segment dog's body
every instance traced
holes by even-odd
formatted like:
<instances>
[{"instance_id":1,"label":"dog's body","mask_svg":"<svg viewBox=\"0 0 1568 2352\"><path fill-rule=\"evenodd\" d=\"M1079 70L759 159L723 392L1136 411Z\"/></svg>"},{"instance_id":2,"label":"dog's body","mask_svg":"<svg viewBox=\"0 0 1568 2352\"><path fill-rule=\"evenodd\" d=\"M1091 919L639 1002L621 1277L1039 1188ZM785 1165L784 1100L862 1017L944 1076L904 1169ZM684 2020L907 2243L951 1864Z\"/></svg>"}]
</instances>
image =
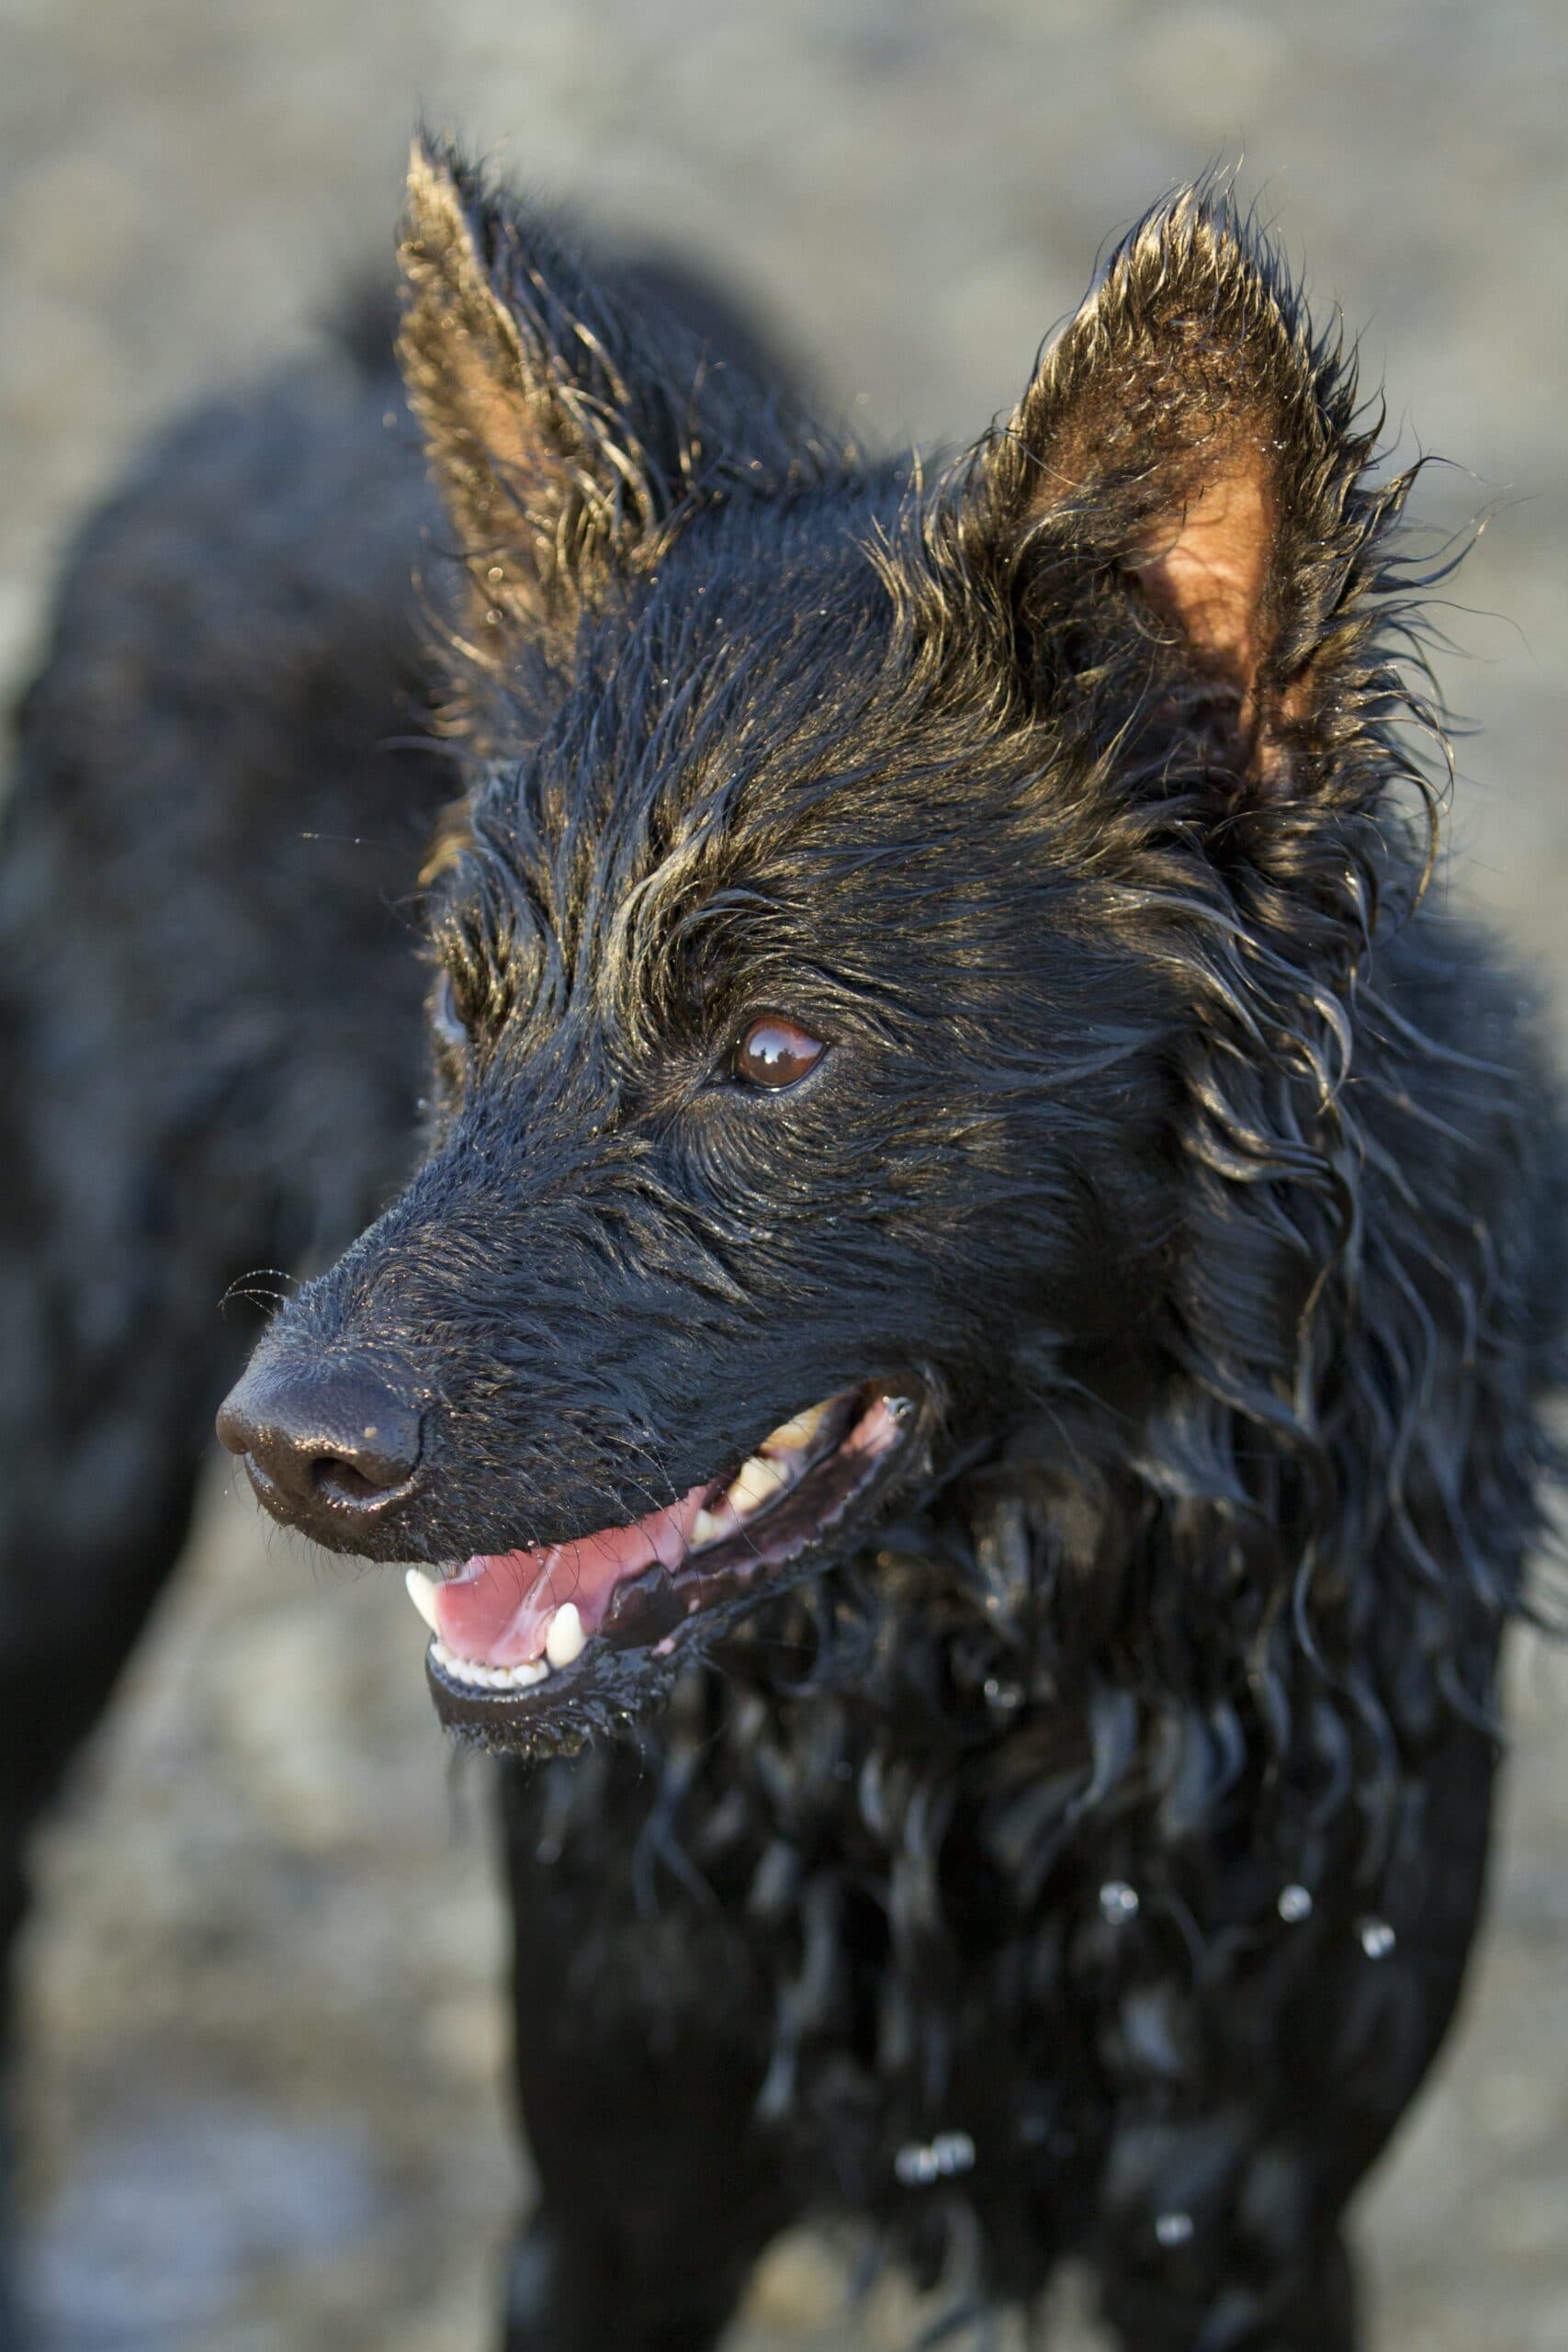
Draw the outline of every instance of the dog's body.
<instances>
[{"instance_id":1,"label":"dog's body","mask_svg":"<svg viewBox=\"0 0 1568 2352\"><path fill-rule=\"evenodd\" d=\"M222 1424L276 1513L345 1550L469 1567L424 1592L443 1712L503 1752L522 2098L544 2186L508 2299L511 2352L669 2352L714 2341L766 2239L802 2213L868 2213L977 2304L1033 2296L1066 2253L1096 2265L1108 2316L1135 2352L1344 2351L1355 2339L1340 2211L1419 2082L1453 2008L1483 1876L1498 1634L1519 1600L1550 1453L1539 1419L1563 1321L1562 1141L1528 1011L1482 940L1420 892L1426 834L1400 808L1398 488L1370 488L1345 372L1221 205L1184 198L1130 242L1013 418L940 493L855 459L632 296L613 294L438 156L414 180L404 363L467 571L437 673L408 590L435 516L388 378L348 358L174 441L84 543L49 665L25 707L4 896L10 1329L1 1728L15 1845L100 1701L181 1536L204 1425L243 1343L216 1302L251 1267L323 1263L413 1168L424 989L407 912L453 769L426 741L438 702L469 787L431 860L437 1064L423 1165L391 1209L278 1317Z\"/></svg>"}]
</instances>

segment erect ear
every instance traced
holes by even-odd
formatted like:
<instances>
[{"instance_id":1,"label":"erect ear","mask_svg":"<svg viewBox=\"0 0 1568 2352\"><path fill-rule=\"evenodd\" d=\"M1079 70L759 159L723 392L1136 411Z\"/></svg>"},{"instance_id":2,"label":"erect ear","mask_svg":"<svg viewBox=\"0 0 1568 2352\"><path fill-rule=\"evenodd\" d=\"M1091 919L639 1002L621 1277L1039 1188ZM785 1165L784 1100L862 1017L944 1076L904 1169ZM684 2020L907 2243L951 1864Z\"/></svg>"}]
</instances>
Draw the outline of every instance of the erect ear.
<instances>
[{"instance_id":1,"label":"erect ear","mask_svg":"<svg viewBox=\"0 0 1568 2352\"><path fill-rule=\"evenodd\" d=\"M412 156L400 257L406 291L399 356L445 505L484 605L521 611L540 621L568 617L611 576L652 548L679 508L736 472L745 414L760 395L674 317L660 317L593 277L556 233L489 189L447 147L421 138Z\"/></svg>"},{"instance_id":2,"label":"erect ear","mask_svg":"<svg viewBox=\"0 0 1568 2352\"><path fill-rule=\"evenodd\" d=\"M1099 727L1123 731L1136 705L1143 739L1197 760L1241 797L1284 799L1301 789L1336 659L1355 634L1349 616L1364 582L1361 560L1394 495L1357 487L1371 453L1371 435L1357 431L1353 371L1335 345L1313 340L1300 299L1266 244L1244 231L1228 199L1190 189L1152 213L1114 254L1096 290L1044 356L1017 413L977 453L965 525L1001 563L1023 657L1033 667L1037 690L1094 705Z\"/></svg>"}]
</instances>

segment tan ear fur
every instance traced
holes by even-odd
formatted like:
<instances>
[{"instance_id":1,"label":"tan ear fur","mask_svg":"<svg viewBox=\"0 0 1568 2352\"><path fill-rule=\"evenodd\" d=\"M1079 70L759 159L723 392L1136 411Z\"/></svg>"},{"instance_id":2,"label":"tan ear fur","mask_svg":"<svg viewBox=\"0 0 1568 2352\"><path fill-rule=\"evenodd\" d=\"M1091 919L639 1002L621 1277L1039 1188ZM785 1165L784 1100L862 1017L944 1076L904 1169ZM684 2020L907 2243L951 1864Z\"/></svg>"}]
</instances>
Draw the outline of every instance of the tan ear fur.
<instances>
[{"instance_id":1,"label":"tan ear fur","mask_svg":"<svg viewBox=\"0 0 1568 2352\"><path fill-rule=\"evenodd\" d=\"M1253 704L1266 628L1265 605L1273 537L1274 482L1266 454L1258 445L1243 441L1212 462L1174 514L1159 517L1129 556L1127 569L1155 609L1183 635L1202 667L1236 686L1246 707Z\"/></svg>"},{"instance_id":2,"label":"tan ear fur","mask_svg":"<svg viewBox=\"0 0 1568 2352\"><path fill-rule=\"evenodd\" d=\"M1324 634L1364 530L1358 478L1369 454L1368 437L1353 428L1354 373L1333 347L1314 340L1299 296L1266 243L1244 229L1225 198L1190 189L1152 215L1115 254L1094 292L1044 355L1019 409L981 456L982 528L995 538L1012 533L1021 566L1045 565L1047 585L1031 617L1049 628L1052 601L1071 617L1075 574L1087 593L1122 583L1129 627L1168 651L1159 709L1185 713L1214 762L1252 790L1276 797L1290 791L1315 701Z\"/></svg>"}]
</instances>

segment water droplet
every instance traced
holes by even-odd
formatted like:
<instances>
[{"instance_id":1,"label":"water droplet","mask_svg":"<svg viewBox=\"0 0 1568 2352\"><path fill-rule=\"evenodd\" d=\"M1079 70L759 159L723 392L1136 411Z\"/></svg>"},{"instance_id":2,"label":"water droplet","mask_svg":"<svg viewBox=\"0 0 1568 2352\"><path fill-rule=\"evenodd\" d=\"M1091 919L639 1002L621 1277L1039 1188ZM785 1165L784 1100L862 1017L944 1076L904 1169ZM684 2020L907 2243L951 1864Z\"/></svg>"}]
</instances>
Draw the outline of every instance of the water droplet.
<instances>
[{"instance_id":1,"label":"water droplet","mask_svg":"<svg viewBox=\"0 0 1568 2352\"><path fill-rule=\"evenodd\" d=\"M503 567L499 563L489 566L486 576L489 582L498 586L503 582L505 575Z\"/></svg>"},{"instance_id":2,"label":"water droplet","mask_svg":"<svg viewBox=\"0 0 1568 2352\"><path fill-rule=\"evenodd\" d=\"M1292 1883L1282 1889L1278 1898L1277 1907L1280 1917L1287 1924L1298 1924L1310 1917L1314 1908L1314 1901L1310 1891L1300 1883Z\"/></svg>"},{"instance_id":3,"label":"water droplet","mask_svg":"<svg viewBox=\"0 0 1568 2352\"><path fill-rule=\"evenodd\" d=\"M963 2131L940 2133L929 2143L908 2143L897 2153L894 2164L895 2176L901 2185L908 2187L929 2187L939 2179L968 2171L976 2163L976 2147L973 2138Z\"/></svg>"},{"instance_id":4,"label":"water droplet","mask_svg":"<svg viewBox=\"0 0 1568 2352\"><path fill-rule=\"evenodd\" d=\"M1377 1917L1367 1917L1359 1923L1357 1932L1362 1948L1368 1958L1376 1961L1386 1957L1394 1950L1397 1939L1394 1928L1386 1920Z\"/></svg>"},{"instance_id":5,"label":"water droplet","mask_svg":"<svg viewBox=\"0 0 1568 2352\"><path fill-rule=\"evenodd\" d=\"M1125 1882L1114 1879L1101 1886L1099 1896L1100 1906L1107 1922L1114 1926L1122 1925L1136 1917L1140 1909L1140 1898L1136 1890Z\"/></svg>"},{"instance_id":6,"label":"water droplet","mask_svg":"<svg viewBox=\"0 0 1568 2352\"><path fill-rule=\"evenodd\" d=\"M1014 1711L1022 1703L1023 1690L1015 1683L1003 1681L995 1677L988 1677L984 1685L984 1693L988 1704L1003 1712Z\"/></svg>"},{"instance_id":7,"label":"water droplet","mask_svg":"<svg viewBox=\"0 0 1568 2352\"><path fill-rule=\"evenodd\" d=\"M1191 2216L1185 2211L1176 2211L1162 2214L1156 2220L1155 2233L1159 2244L1163 2248L1173 2249L1184 2245L1191 2240L1194 2233L1194 2225Z\"/></svg>"}]
</instances>

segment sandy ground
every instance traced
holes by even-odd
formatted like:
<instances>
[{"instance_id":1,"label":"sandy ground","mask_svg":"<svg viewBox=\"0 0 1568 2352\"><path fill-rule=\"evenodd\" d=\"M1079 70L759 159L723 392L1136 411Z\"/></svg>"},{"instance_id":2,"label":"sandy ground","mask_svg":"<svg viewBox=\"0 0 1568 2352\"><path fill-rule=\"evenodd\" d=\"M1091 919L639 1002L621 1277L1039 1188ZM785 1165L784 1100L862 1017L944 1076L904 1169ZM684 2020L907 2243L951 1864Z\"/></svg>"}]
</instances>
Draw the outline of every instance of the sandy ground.
<instances>
[{"instance_id":1,"label":"sandy ground","mask_svg":"<svg viewBox=\"0 0 1568 2352\"><path fill-rule=\"evenodd\" d=\"M14 676L35 642L49 570L73 518L145 427L198 388L294 347L344 275L385 252L406 130L422 107L603 223L705 258L754 290L867 435L968 436L1017 391L1040 335L1077 298L1101 241L1174 176L1244 156L1243 180L1358 329L1404 442L1451 456L1426 505L1442 522L1497 510L1459 587L1445 685L1483 732L1462 746L1458 825L1475 885L1568 1001L1568 805L1557 752L1568 718L1561 651L1568 609L1568 22L1556 0L1322 0L1310 11L1113 0L0 0L0 671ZM39 1864L42 1901L28 1954L30 2269L51 2346L85 2352L479 2352L499 2247L525 2184L507 2139L496 1984L502 1930L490 1880L482 1771L452 1780L419 1683L419 1631L400 1595L275 1541L216 1480L197 1543ZM1518 1657L1518 1736L1490 1932L1453 2052L1367 2203L1363 2232L1390 2352L1563 2352L1568 2329L1568 1665ZM735 2343L749 2352L908 2341L909 2312L893 2303L847 2320L832 2257L795 2241L768 2266Z\"/></svg>"}]
</instances>

